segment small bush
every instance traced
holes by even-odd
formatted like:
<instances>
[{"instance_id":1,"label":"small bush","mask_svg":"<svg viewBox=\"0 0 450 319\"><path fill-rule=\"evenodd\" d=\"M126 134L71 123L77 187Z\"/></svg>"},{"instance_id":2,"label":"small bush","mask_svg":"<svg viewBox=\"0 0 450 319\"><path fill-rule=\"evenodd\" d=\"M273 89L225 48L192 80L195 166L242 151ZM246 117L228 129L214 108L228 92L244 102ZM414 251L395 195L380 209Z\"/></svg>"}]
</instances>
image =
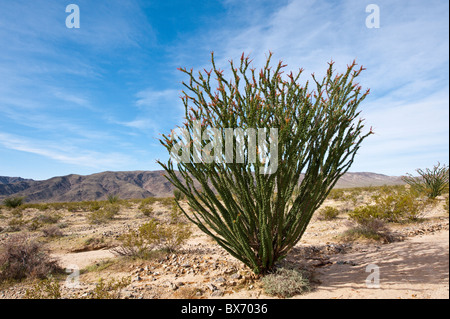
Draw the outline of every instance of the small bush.
<instances>
[{"instance_id":1,"label":"small bush","mask_svg":"<svg viewBox=\"0 0 450 319\"><path fill-rule=\"evenodd\" d=\"M147 206L149 207L146 207L140 208L141 213L147 217L151 216L151 215L154 211L153 207Z\"/></svg>"},{"instance_id":2,"label":"small bush","mask_svg":"<svg viewBox=\"0 0 450 319\"><path fill-rule=\"evenodd\" d=\"M42 227L42 225L39 221L35 220L31 220L31 221L27 226L28 230L33 231L35 231Z\"/></svg>"},{"instance_id":3,"label":"small bush","mask_svg":"<svg viewBox=\"0 0 450 319\"><path fill-rule=\"evenodd\" d=\"M45 228L42 231L44 237L51 237L49 238L61 237L64 235L58 226L50 226Z\"/></svg>"},{"instance_id":4,"label":"small bush","mask_svg":"<svg viewBox=\"0 0 450 319\"><path fill-rule=\"evenodd\" d=\"M102 207L102 206L98 201L94 201L88 204L89 206L89 210L93 212L100 210Z\"/></svg>"},{"instance_id":5,"label":"small bush","mask_svg":"<svg viewBox=\"0 0 450 319\"><path fill-rule=\"evenodd\" d=\"M360 218L355 221L355 225L349 229L342 235L345 240L354 240L359 238L363 238L370 239L378 241L390 242L394 241L394 236L392 236L383 220L376 218Z\"/></svg>"},{"instance_id":6,"label":"small bush","mask_svg":"<svg viewBox=\"0 0 450 319\"><path fill-rule=\"evenodd\" d=\"M419 200L417 193L413 191L401 190L403 191L392 191L388 193L383 192L372 196L374 204L357 207L349 215L350 218L356 221L363 220L370 218L374 218L382 220L386 222L393 222L416 221L420 218L422 211L427 203L427 202Z\"/></svg>"},{"instance_id":7,"label":"small bush","mask_svg":"<svg viewBox=\"0 0 450 319\"><path fill-rule=\"evenodd\" d=\"M183 224L179 224L167 225L161 225L158 230L157 234L159 243L163 249L169 252L173 252L177 251L184 242L190 237L192 233L190 229L189 225Z\"/></svg>"},{"instance_id":8,"label":"small bush","mask_svg":"<svg viewBox=\"0 0 450 319\"><path fill-rule=\"evenodd\" d=\"M56 261L51 258L40 243L31 240L27 237L23 235L19 235L10 238L3 246L0 253L0 282L6 280L19 280L27 277L38 278L44 278L51 274L60 270L60 269Z\"/></svg>"},{"instance_id":9,"label":"small bush","mask_svg":"<svg viewBox=\"0 0 450 319\"><path fill-rule=\"evenodd\" d=\"M335 219L339 214L339 210L336 208L329 206L327 206L325 207L319 211L319 214L318 219L323 220L327 220L327 221Z\"/></svg>"},{"instance_id":10,"label":"small bush","mask_svg":"<svg viewBox=\"0 0 450 319\"><path fill-rule=\"evenodd\" d=\"M89 299L119 299L121 296L121 290L127 286L131 283L131 277L125 277L119 280L113 279L107 282L104 281L103 278L100 278L94 290L90 296L89 294Z\"/></svg>"},{"instance_id":11,"label":"small bush","mask_svg":"<svg viewBox=\"0 0 450 319\"><path fill-rule=\"evenodd\" d=\"M42 224L54 224L58 222L62 217L60 215L56 214L42 214L32 219L34 221L36 221Z\"/></svg>"},{"instance_id":12,"label":"small bush","mask_svg":"<svg viewBox=\"0 0 450 319\"><path fill-rule=\"evenodd\" d=\"M191 235L190 226L185 224L161 224L153 219L148 222L140 226L137 231L133 230L120 236L119 240L122 244L112 250L119 255L132 257L147 258L154 249L159 248L171 252L178 250L179 248Z\"/></svg>"},{"instance_id":13,"label":"small bush","mask_svg":"<svg viewBox=\"0 0 450 319\"><path fill-rule=\"evenodd\" d=\"M90 213L87 218L88 218L89 223L94 224L98 224L105 223L109 221L114 218L115 215L119 212L120 208L120 206L115 204L110 204L98 210L96 210Z\"/></svg>"},{"instance_id":14,"label":"small bush","mask_svg":"<svg viewBox=\"0 0 450 319\"><path fill-rule=\"evenodd\" d=\"M119 201L119 197L118 195L114 195L110 194L109 196L108 194L107 201L111 204L113 204Z\"/></svg>"},{"instance_id":15,"label":"small bush","mask_svg":"<svg viewBox=\"0 0 450 319\"><path fill-rule=\"evenodd\" d=\"M120 256L124 256L142 258L146 258L147 254L151 249L150 244L140 235L138 231L131 231L122 235L117 239L120 241L120 245L112 249L111 250L115 253Z\"/></svg>"},{"instance_id":16,"label":"small bush","mask_svg":"<svg viewBox=\"0 0 450 319\"><path fill-rule=\"evenodd\" d=\"M20 218L23 216L24 206L19 206L15 208L13 208L10 212L10 214L15 217Z\"/></svg>"},{"instance_id":17,"label":"small bush","mask_svg":"<svg viewBox=\"0 0 450 319\"><path fill-rule=\"evenodd\" d=\"M4 199L3 203L6 207L10 208L14 208L18 207L22 205L24 200L24 197L12 197Z\"/></svg>"},{"instance_id":18,"label":"small bush","mask_svg":"<svg viewBox=\"0 0 450 319\"><path fill-rule=\"evenodd\" d=\"M293 269L279 268L274 273L266 275L262 279L263 288L265 292L269 295L276 296L283 298L289 298L295 295L303 293L310 290L309 281L300 271Z\"/></svg>"},{"instance_id":19,"label":"small bush","mask_svg":"<svg viewBox=\"0 0 450 319\"><path fill-rule=\"evenodd\" d=\"M332 189L329 194L328 197L328 199L339 200L344 200L345 198L345 193L343 189Z\"/></svg>"},{"instance_id":20,"label":"small bush","mask_svg":"<svg viewBox=\"0 0 450 319\"><path fill-rule=\"evenodd\" d=\"M40 280L34 284L31 288L27 289L24 298L27 299L61 299L61 292L59 283L52 277Z\"/></svg>"}]
</instances>

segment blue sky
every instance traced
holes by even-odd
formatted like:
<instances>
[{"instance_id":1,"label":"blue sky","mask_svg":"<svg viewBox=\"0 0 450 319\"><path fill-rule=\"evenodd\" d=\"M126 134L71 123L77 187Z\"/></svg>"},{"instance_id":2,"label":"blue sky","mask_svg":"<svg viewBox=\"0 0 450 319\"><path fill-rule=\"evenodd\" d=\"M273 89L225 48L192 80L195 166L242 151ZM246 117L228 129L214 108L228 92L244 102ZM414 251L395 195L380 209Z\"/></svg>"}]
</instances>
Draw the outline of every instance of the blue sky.
<instances>
[{"instance_id":1,"label":"blue sky","mask_svg":"<svg viewBox=\"0 0 450 319\"><path fill-rule=\"evenodd\" d=\"M184 76L176 67L185 67L199 70L210 67L210 52L214 51L219 66L226 68L228 59L238 60L243 52L250 55L256 68L261 68L270 49L274 54L274 61L283 60L293 72L302 66L305 70L304 82L310 73L323 74L330 59L336 61L336 70L341 72L355 59L367 69L358 79L362 86L371 89L371 94L360 106L368 127L373 126L375 134L365 140L350 171L366 171L392 175L414 173L415 169L431 167L438 162L449 164L449 29L449 1L373 0L326 1L322 0L262 1L229 0L219 1L162 1L0 0L0 176L19 176L27 178L42 179L73 173L82 175L108 170L151 170L160 169L155 159L168 159L168 154L158 142L158 133L167 133L182 121L183 107L180 98ZM80 28L67 29L65 7L73 2L80 8ZM366 28L366 6L373 3L380 7L380 28Z\"/></svg>"}]
</instances>

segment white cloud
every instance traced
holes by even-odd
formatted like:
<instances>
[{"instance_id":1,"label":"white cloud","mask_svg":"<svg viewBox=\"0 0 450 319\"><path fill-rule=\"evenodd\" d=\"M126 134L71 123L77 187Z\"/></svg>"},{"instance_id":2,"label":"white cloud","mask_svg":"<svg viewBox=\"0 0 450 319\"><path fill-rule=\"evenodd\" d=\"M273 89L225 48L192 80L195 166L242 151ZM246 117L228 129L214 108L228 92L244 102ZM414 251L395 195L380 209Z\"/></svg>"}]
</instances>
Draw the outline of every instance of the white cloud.
<instances>
[{"instance_id":1,"label":"white cloud","mask_svg":"<svg viewBox=\"0 0 450 319\"><path fill-rule=\"evenodd\" d=\"M0 145L6 148L19 151L31 153L43 156L47 158L61 162L100 169L117 168L129 163L133 158L123 154L114 152L108 153L82 149L53 141L47 141L40 139L35 139L27 138L11 134L0 132Z\"/></svg>"}]
</instances>

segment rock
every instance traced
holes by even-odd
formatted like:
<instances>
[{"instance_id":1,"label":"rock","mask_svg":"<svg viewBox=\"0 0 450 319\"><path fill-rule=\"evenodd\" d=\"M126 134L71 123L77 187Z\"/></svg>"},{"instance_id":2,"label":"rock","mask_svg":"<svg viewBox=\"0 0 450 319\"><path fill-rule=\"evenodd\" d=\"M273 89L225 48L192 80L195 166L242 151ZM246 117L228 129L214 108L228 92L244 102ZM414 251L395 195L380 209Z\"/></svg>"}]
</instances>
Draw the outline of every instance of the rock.
<instances>
[{"instance_id":1,"label":"rock","mask_svg":"<svg viewBox=\"0 0 450 319\"><path fill-rule=\"evenodd\" d=\"M226 282L226 279L222 277L218 277L215 281L215 282L222 283Z\"/></svg>"},{"instance_id":2,"label":"rock","mask_svg":"<svg viewBox=\"0 0 450 319\"><path fill-rule=\"evenodd\" d=\"M219 290L216 290L210 294L212 295L210 296L215 297L222 297L224 295L223 291Z\"/></svg>"},{"instance_id":3,"label":"rock","mask_svg":"<svg viewBox=\"0 0 450 319\"><path fill-rule=\"evenodd\" d=\"M177 285L173 283L169 283L169 287L170 289L175 291L176 290L179 288Z\"/></svg>"},{"instance_id":4,"label":"rock","mask_svg":"<svg viewBox=\"0 0 450 319\"><path fill-rule=\"evenodd\" d=\"M207 288L209 289L213 292L219 289L214 285L212 283L208 283L210 284L207 284Z\"/></svg>"},{"instance_id":5,"label":"rock","mask_svg":"<svg viewBox=\"0 0 450 319\"><path fill-rule=\"evenodd\" d=\"M139 281L143 280L142 279L138 274L138 276L134 277L132 281L134 282Z\"/></svg>"},{"instance_id":6,"label":"rock","mask_svg":"<svg viewBox=\"0 0 450 319\"><path fill-rule=\"evenodd\" d=\"M236 273L232 275L231 274L230 278L236 280L240 279L243 277L238 273Z\"/></svg>"}]
</instances>

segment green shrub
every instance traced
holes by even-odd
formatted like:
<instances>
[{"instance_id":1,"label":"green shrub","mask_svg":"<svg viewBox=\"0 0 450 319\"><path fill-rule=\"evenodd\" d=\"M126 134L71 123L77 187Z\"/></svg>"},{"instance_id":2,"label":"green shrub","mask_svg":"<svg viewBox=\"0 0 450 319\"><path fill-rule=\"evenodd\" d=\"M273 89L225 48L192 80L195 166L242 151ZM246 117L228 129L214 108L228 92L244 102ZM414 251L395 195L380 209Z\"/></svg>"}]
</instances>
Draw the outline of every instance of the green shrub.
<instances>
[{"instance_id":1,"label":"green shrub","mask_svg":"<svg viewBox=\"0 0 450 319\"><path fill-rule=\"evenodd\" d=\"M372 197L375 203L373 204L357 207L349 215L350 219L357 221L361 219L376 218L388 222L415 221L419 219L427 202L420 200L415 192L406 190L400 191L392 191L388 193L380 193Z\"/></svg>"},{"instance_id":2,"label":"green shrub","mask_svg":"<svg viewBox=\"0 0 450 319\"><path fill-rule=\"evenodd\" d=\"M17 231L24 225L26 224L26 221L21 218L13 218L8 221L8 226L9 226L15 229L19 229Z\"/></svg>"},{"instance_id":3,"label":"green shrub","mask_svg":"<svg viewBox=\"0 0 450 319\"><path fill-rule=\"evenodd\" d=\"M410 174L403 177L403 181L410 185L414 189L419 192L425 192L429 198L434 198L442 194L449 186L449 166L445 165L441 168L439 161L438 164L434 166L432 170L428 169L423 170L421 169L417 169L419 176L415 177Z\"/></svg>"},{"instance_id":4,"label":"green shrub","mask_svg":"<svg viewBox=\"0 0 450 319\"><path fill-rule=\"evenodd\" d=\"M109 196L108 194L107 201L111 204L113 204L119 201L119 197L118 195L114 195L110 194Z\"/></svg>"},{"instance_id":5,"label":"green shrub","mask_svg":"<svg viewBox=\"0 0 450 319\"><path fill-rule=\"evenodd\" d=\"M157 241L162 249L169 252L173 252L177 251L184 242L190 237L192 233L190 229L190 225L179 223L178 224L166 225L168 224L158 226L157 234L158 238Z\"/></svg>"},{"instance_id":6,"label":"green shrub","mask_svg":"<svg viewBox=\"0 0 450 319\"><path fill-rule=\"evenodd\" d=\"M37 281L32 287L26 290L24 298L27 299L61 299L61 291L59 283L50 275L48 278Z\"/></svg>"},{"instance_id":7,"label":"green shrub","mask_svg":"<svg viewBox=\"0 0 450 319\"><path fill-rule=\"evenodd\" d=\"M336 200L344 200L345 198L345 193L343 189L332 189L329 194L327 198L329 199Z\"/></svg>"},{"instance_id":8,"label":"green shrub","mask_svg":"<svg viewBox=\"0 0 450 319\"><path fill-rule=\"evenodd\" d=\"M326 206L319 211L319 216L317 217L321 220L327 220L327 221L335 219L339 214L339 210L337 208L329 206Z\"/></svg>"},{"instance_id":9,"label":"green shrub","mask_svg":"<svg viewBox=\"0 0 450 319\"><path fill-rule=\"evenodd\" d=\"M107 282L105 282L103 278L100 278L92 294L88 295L88 298L93 299L119 299L121 296L121 290L127 286L131 283L131 277L124 277L119 280L113 279Z\"/></svg>"},{"instance_id":10,"label":"green shrub","mask_svg":"<svg viewBox=\"0 0 450 319\"><path fill-rule=\"evenodd\" d=\"M110 204L100 209L93 211L87 216L89 223L94 224L98 224L105 223L109 221L114 218L115 215L119 212L120 208L120 206L116 204Z\"/></svg>"},{"instance_id":11,"label":"green shrub","mask_svg":"<svg viewBox=\"0 0 450 319\"><path fill-rule=\"evenodd\" d=\"M289 298L295 295L303 293L310 290L309 281L300 271L293 269L279 268L273 273L267 275L262 278L262 282L264 291L269 295L275 296L283 298Z\"/></svg>"},{"instance_id":12,"label":"green shrub","mask_svg":"<svg viewBox=\"0 0 450 319\"><path fill-rule=\"evenodd\" d=\"M89 204L89 210L93 212L96 211L100 210L102 207L102 206L98 201L94 201Z\"/></svg>"},{"instance_id":13,"label":"green shrub","mask_svg":"<svg viewBox=\"0 0 450 319\"><path fill-rule=\"evenodd\" d=\"M61 220L62 216L58 214L51 214L47 213L49 214L41 214L38 216L33 218L32 221L36 221L43 224L54 224Z\"/></svg>"},{"instance_id":14,"label":"green shrub","mask_svg":"<svg viewBox=\"0 0 450 319\"><path fill-rule=\"evenodd\" d=\"M152 250L157 248L171 252L178 250L179 248L191 235L190 226L185 224L161 224L153 219L148 222L140 226L138 230L134 230L122 235L117 239L122 243L117 247L112 250L119 255L143 258L150 256Z\"/></svg>"},{"instance_id":15,"label":"green shrub","mask_svg":"<svg viewBox=\"0 0 450 319\"><path fill-rule=\"evenodd\" d=\"M146 258L153 247L153 241L148 242L140 233L141 232L132 230L127 233L121 235L118 239L120 241L120 245L111 250L118 255L123 256L142 258Z\"/></svg>"},{"instance_id":16,"label":"green shrub","mask_svg":"<svg viewBox=\"0 0 450 319\"><path fill-rule=\"evenodd\" d=\"M18 207L22 205L24 200L24 197L11 197L3 200L3 204L7 207L10 208L14 208Z\"/></svg>"},{"instance_id":17,"label":"green shrub","mask_svg":"<svg viewBox=\"0 0 450 319\"><path fill-rule=\"evenodd\" d=\"M42 228L42 224L39 221L32 219L28 224L27 226L28 230L33 231L38 230L41 226Z\"/></svg>"}]
</instances>

